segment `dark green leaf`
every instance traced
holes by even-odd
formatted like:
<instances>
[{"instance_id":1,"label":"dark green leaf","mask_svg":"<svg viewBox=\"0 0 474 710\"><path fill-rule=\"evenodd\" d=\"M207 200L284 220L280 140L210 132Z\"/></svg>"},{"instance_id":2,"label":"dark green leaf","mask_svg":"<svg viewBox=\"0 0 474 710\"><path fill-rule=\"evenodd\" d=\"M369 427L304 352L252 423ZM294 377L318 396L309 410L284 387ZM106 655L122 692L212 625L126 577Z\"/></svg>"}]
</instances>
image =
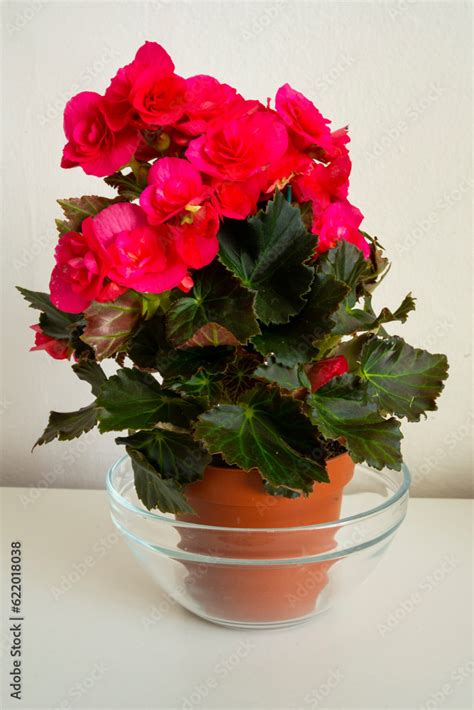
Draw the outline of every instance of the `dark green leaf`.
<instances>
[{"instance_id":1,"label":"dark green leaf","mask_svg":"<svg viewBox=\"0 0 474 710\"><path fill-rule=\"evenodd\" d=\"M110 356L117 352L125 350L132 332L140 319L142 306L140 295L132 291L128 291L112 302L100 303L94 301L85 312L86 326L81 338L86 343L93 348L96 358L100 360Z\"/></svg>"},{"instance_id":2,"label":"dark green leaf","mask_svg":"<svg viewBox=\"0 0 474 710\"><path fill-rule=\"evenodd\" d=\"M262 359L258 355L242 351L238 353L233 361L229 363L222 376L222 385L227 396L226 400L232 402L237 400L247 390L255 386L258 382L255 378L255 370L260 364Z\"/></svg>"},{"instance_id":3,"label":"dark green leaf","mask_svg":"<svg viewBox=\"0 0 474 710\"><path fill-rule=\"evenodd\" d=\"M362 233L365 238L371 245L371 254L370 259L371 267L371 273L364 276L361 286L363 292L369 294L373 292L377 286L381 283L388 273L390 269L390 265L388 260L384 255L384 249L376 237L374 238L362 230Z\"/></svg>"},{"instance_id":4,"label":"dark green leaf","mask_svg":"<svg viewBox=\"0 0 474 710\"><path fill-rule=\"evenodd\" d=\"M282 388L290 391L299 388L301 385L298 375L298 368L296 367L290 368L279 364L275 362L272 362L267 365L263 364L255 370L255 376L277 384Z\"/></svg>"},{"instance_id":5,"label":"dark green leaf","mask_svg":"<svg viewBox=\"0 0 474 710\"><path fill-rule=\"evenodd\" d=\"M331 354L331 356L337 356L342 355L345 357L348 364L348 368L349 372L358 371L360 366L360 362L362 350L366 342L374 336L370 333L364 333L362 334L351 338L345 341L338 343L336 348Z\"/></svg>"},{"instance_id":6,"label":"dark green leaf","mask_svg":"<svg viewBox=\"0 0 474 710\"><path fill-rule=\"evenodd\" d=\"M138 183L135 175L132 171L125 175L121 172L117 172L112 175L103 179L110 186L116 189L120 196L127 200L132 201L138 198L142 192L142 188Z\"/></svg>"},{"instance_id":7,"label":"dark green leaf","mask_svg":"<svg viewBox=\"0 0 474 710\"><path fill-rule=\"evenodd\" d=\"M387 308L383 308L378 316L374 312L372 308L370 295L364 298L364 308L360 308L350 307L347 302L341 305L335 316L336 325L333 331L334 334L347 335L357 332L372 331L376 331L384 324L395 321L399 321L403 323L407 320L408 314L415 309L415 301L410 292L403 300L399 307L393 312Z\"/></svg>"},{"instance_id":8,"label":"dark green leaf","mask_svg":"<svg viewBox=\"0 0 474 710\"><path fill-rule=\"evenodd\" d=\"M105 382L96 403L100 407L99 416L99 428L101 432L128 429L142 429L151 428L161 421L180 427L187 427L191 421L201 410L198 405L184 399L177 393L163 388L152 375L135 369L123 368Z\"/></svg>"},{"instance_id":9,"label":"dark green leaf","mask_svg":"<svg viewBox=\"0 0 474 710\"><path fill-rule=\"evenodd\" d=\"M362 352L361 363L362 376L367 380L369 396L375 400L381 409L405 417L411 421L419 421L421 415L427 411L436 410L436 400L444 386L443 382L447 378L448 366L446 355L432 354L426 351L414 348L397 335L387 339L373 338L365 346Z\"/></svg>"},{"instance_id":10,"label":"dark green leaf","mask_svg":"<svg viewBox=\"0 0 474 710\"><path fill-rule=\"evenodd\" d=\"M157 508L164 512L194 512L185 499L182 486L202 478L205 469L212 459L199 443L195 442L189 434L160 429L155 429L149 432L139 432L127 437L116 438L117 443L125 446L132 459L137 494L148 509Z\"/></svg>"},{"instance_id":11,"label":"dark green leaf","mask_svg":"<svg viewBox=\"0 0 474 710\"><path fill-rule=\"evenodd\" d=\"M181 484L191 483L201 478L206 467L211 461L211 457L198 442L194 441L190 434L183 432L178 432L160 428L156 428L150 431L141 431L126 437L117 437L116 443L141 451L164 479L172 479Z\"/></svg>"},{"instance_id":12,"label":"dark green leaf","mask_svg":"<svg viewBox=\"0 0 474 710\"><path fill-rule=\"evenodd\" d=\"M204 370L200 370L192 376L176 383L175 389L184 394L199 402L203 408L208 408L214 404L219 402L225 400L222 384L222 376L209 373Z\"/></svg>"},{"instance_id":13,"label":"dark green leaf","mask_svg":"<svg viewBox=\"0 0 474 710\"><path fill-rule=\"evenodd\" d=\"M240 278L245 286L256 291L256 310L258 318L265 323L287 323L290 317L301 310L305 302L304 296L309 289L313 276L313 268L304 263L312 256L316 240L304 227L299 209L291 206L279 192L272 201L268 202L267 209L246 221L238 220L225 220L219 233L220 246L219 259Z\"/></svg>"},{"instance_id":14,"label":"dark green leaf","mask_svg":"<svg viewBox=\"0 0 474 710\"><path fill-rule=\"evenodd\" d=\"M112 204L123 201L121 197L112 199L98 196L83 196L79 198L58 199L57 202L61 207L66 218L65 220L56 219L56 224L58 231L61 236L66 233L72 231L80 231L82 223L87 217L94 216Z\"/></svg>"},{"instance_id":15,"label":"dark green leaf","mask_svg":"<svg viewBox=\"0 0 474 710\"><path fill-rule=\"evenodd\" d=\"M226 345L235 345L248 342L249 338L260 332L254 310L255 294L240 284L239 280L216 261L196 273L194 289L188 296L179 295L166 313L167 333L170 340L181 348Z\"/></svg>"},{"instance_id":16,"label":"dark green leaf","mask_svg":"<svg viewBox=\"0 0 474 710\"><path fill-rule=\"evenodd\" d=\"M157 361L158 370L166 382L190 377L199 371L204 370L210 373L214 373L223 372L229 363L234 358L235 348L228 346L219 346L217 347L194 348L164 352L158 354Z\"/></svg>"},{"instance_id":17,"label":"dark green leaf","mask_svg":"<svg viewBox=\"0 0 474 710\"><path fill-rule=\"evenodd\" d=\"M330 275L322 274L316 274L306 304L300 313L291 319L289 323L281 325L272 325L262 328L262 334L253 338L252 342L260 353L266 355L272 352L279 363L289 366L308 362L314 358L317 353L317 344L325 334L329 333L334 326L334 322L331 316L349 291L348 286Z\"/></svg>"},{"instance_id":18,"label":"dark green leaf","mask_svg":"<svg viewBox=\"0 0 474 710\"><path fill-rule=\"evenodd\" d=\"M29 303L31 308L41 311L39 321L42 331L50 337L57 339L69 339L73 330L82 317L82 314L70 314L59 310L51 303L49 294L42 292L34 292L21 287L16 288Z\"/></svg>"},{"instance_id":19,"label":"dark green leaf","mask_svg":"<svg viewBox=\"0 0 474 710\"><path fill-rule=\"evenodd\" d=\"M48 424L43 434L34 445L41 445L49 442L57 438L61 441L70 440L76 438L92 429L97 424L97 410L95 402L89 405L76 411L70 412L50 412Z\"/></svg>"},{"instance_id":20,"label":"dark green leaf","mask_svg":"<svg viewBox=\"0 0 474 710\"><path fill-rule=\"evenodd\" d=\"M372 274L370 262L366 261L361 250L345 240L340 240L336 246L320 256L317 262L317 271L322 274L331 275L336 279L343 282L352 289L365 277L365 278Z\"/></svg>"},{"instance_id":21,"label":"dark green leaf","mask_svg":"<svg viewBox=\"0 0 474 710\"><path fill-rule=\"evenodd\" d=\"M235 464L246 470L258 468L262 476L275 486L281 486L306 493L311 492L313 481L328 481L324 460L324 451L313 427L301 410L301 403L291 397L281 395L276 388L261 386L245 394L237 404L220 405L200 415L195 430L196 436L203 440L212 454L221 454L229 465Z\"/></svg>"},{"instance_id":22,"label":"dark green leaf","mask_svg":"<svg viewBox=\"0 0 474 710\"><path fill-rule=\"evenodd\" d=\"M179 513L193 513L193 510L186 500L182 491L182 486L172 479L163 479L160 474L141 451L128 446L125 448L131 458L134 477L135 488L139 498L148 510L155 508L159 508L162 512Z\"/></svg>"},{"instance_id":23,"label":"dark green leaf","mask_svg":"<svg viewBox=\"0 0 474 710\"><path fill-rule=\"evenodd\" d=\"M334 316L336 324L332 332L338 335L348 335L353 333L379 329L382 324L398 320L405 323L408 313L414 309L414 300L409 293L397 310L392 313L388 308L383 308L378 317L372 309L370 293L375 287L375 282L380 275L387 271L387 260L381 256L381 251L376 242L371 239L373 243L372 256L371 260L365 260L361 251L351 244L343 240L334 248L322 255L318 261L318 272L330 274L347 284L350 288L348 295L340 305ZM356 306L361 296L365 294L363 307Z\"/></svg>"},{"instance_id":24,"label":"dark green leaf","mask_svg":"<svg viewBox=\"0 0 474 710\"><path fill-rule=\"evenodd\" d=\"M409 313L415 310L415 300L410 292L403 300L399 307L392 313L387 308L383 308L379 317L381 323L386 323L392 321L398 321L405 323L408 317Z\"/></svg>"},{"instance_id":25,"label":"dark green leaf","mask_svg":"<svg viewBox=\"0 0 474 710\"><path fill-rule=\"evenodd\" d=\"M385 419L379 414L376 403L368 397L367 387L351 374L345 374L332 380L307 398L312 414L312 419L324 436L330 439L344 438L348 449L355 462L365 461L379 470L385 466L396 470L400 469L401 463L400 442L402 438L399 422L395 418Z\"/></svg>"},{"instance_id":26,"label":"dark green leaf","mask_svg":"<svg viewBox=\"0 0 474 710\"><path fill-rule=\"evenodd\" d=\"M93 361L95 357L94 350L81 339L81 337L86 323L81 321L75 329L72 332L69 343L74 352L74 356L77 360L82 361L86 359Z\"/></svg>"},{"instance_id":27,"label":"dark green leaf","mask_svg":"<svg viewBox=\"0 0 474 710\"><path fill-rule=\"evenodd\" d=\"M92 392L95 396L99 395L102 385L107 381L107 377L99 364L92 360L85 360L83 361L72 365L72 368L79 378L80 379L85 381L91 385Z\"/></svg>"},{"instance_id":28,"label":"dark green leaf","mask_svg":"<svg viewBox=\"0 0 474 710\"><path fill-rule=\"evenodd\" d=\"M176 380L188 379L201 370L211 373L223 372L234 356L235 350L232 346L224 346L200 348L190 348L183 350L177 350L166 340L164 317L160 314L141 325L131 338L128 354L132 360L139 368L158 370L166 382L172 382Z\"/></svg>"},{"instance_id":29,"label":"dark green leaf","mask_svg":"<svg viewBox=\"0 0 474 710\"><path fill-rule=\"evenodd\" d=\"M164 316L161 314L156 314L153 318L141 324L137 330L133 333L129 342L128 350L128 354L134 364L143 369L158 370L157 358L166 354L171 351L171 345L167 343Z\"/></svg>"}]
</instances>

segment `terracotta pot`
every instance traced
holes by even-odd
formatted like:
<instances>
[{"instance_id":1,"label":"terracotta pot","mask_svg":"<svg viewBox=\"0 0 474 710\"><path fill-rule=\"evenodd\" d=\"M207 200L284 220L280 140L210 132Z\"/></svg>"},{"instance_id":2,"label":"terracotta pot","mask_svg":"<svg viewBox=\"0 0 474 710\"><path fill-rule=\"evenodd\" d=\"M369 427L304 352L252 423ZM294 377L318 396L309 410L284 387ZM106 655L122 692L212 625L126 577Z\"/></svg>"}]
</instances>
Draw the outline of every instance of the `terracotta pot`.
<instances>
[{"instance_id":1,"label":"terracotta pot","mask_svg":"<svg viewBox=\"0 0 474 710\"><path fill-rule=\"evenodd\" d=\"M339 520L343 489L352 477L355 466L347 453L326 462L331 483L316 484L310 496L293 499L270 495L265 491L260 474L255 470L248 472L237 469L207 467L203 480L186 486L186 495L197 515L178 515L180 520L213 526L253 529L242 531L242 535L233 531L180 528L180 549L199 554L238 559L289 559L325 553L335 547L336 527L313 532L293 530L285 534L254 530L258 528L281 528L305 526ZM249 564L207 564L203 562L184 562L188 572L185 582L188 591L209 616L226 620L233 619L248 623L289 621L313 613L319 595L328 582L328 571L334 561L327 561L304 564L296 563L253 566Z\"/></svg>"}]
</instances>

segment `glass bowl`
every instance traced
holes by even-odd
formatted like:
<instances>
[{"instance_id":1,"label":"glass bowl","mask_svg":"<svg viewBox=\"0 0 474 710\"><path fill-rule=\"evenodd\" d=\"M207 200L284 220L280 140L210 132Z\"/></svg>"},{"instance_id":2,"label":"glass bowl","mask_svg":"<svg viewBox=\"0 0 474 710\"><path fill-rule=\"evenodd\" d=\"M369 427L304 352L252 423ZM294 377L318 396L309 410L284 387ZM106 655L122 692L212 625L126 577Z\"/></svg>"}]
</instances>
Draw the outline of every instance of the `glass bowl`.
<instances>
[{"instance_id":1,"label":"glass bowl","mask_svg":"<svg viewBox=\"0 0 474 710\"><path fill-rule=\"evenodd\" d=\"M124 455L108 472L107 483L112 519L136 557L165 593L188 610L207 620L224 625L251 628L288 626L305 621L334 605L362 582L375 567L406 515L410 477L406 465L398 472L385 469L380 472L356 463L354 476L344 490L340 519L318 525L278 528L233 528L210 526L176 520L174 515L146 510L136 495L130 458Z\"/></svg>"}]
</instances>

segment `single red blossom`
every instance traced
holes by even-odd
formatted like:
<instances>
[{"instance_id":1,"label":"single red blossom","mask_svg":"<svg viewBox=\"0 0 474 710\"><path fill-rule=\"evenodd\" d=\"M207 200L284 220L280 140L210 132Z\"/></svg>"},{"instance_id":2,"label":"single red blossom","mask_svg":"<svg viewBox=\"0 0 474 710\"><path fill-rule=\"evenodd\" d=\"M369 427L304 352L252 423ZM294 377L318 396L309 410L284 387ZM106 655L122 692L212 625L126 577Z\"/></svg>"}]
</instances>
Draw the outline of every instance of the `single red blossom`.
<instances>
[{"instance_id":1,"label":"single red blossom","mask_svg":"<svg viewBox=\"0 0 474 710\"><path fill-rule=\"evenodd\" d=\"M116 131L111 128L106 105L103 97L94 92L83 92L78 94L67 103L64 114L64 130L68 141L63 150L61 167L66 168L81 166L86 174L102 177L112 174L130 161L139 143L139 133L134 127L126 126Z\"/></svg>"},{"instance_id":2,"label":"single red blossom","mask_svg":"<svg viewBox=\"0 0 474 710\"><path fill-rule=\"evenodd\" d=\"M325 144L325 162L334 160L340 157L348 155L348 150L346 147L347 143L350 142L350 138L348 134L348 127L344 127L335 131L331 132L330 141Z\"/></svg>"},{"instance_id":3,"label":"single red blossom","mask_svg":"<svg viewBox=\"0 0 474 710\"><path fill-rule=\"evenodd\" d=\"M174 73L163 75L161 68L152 67L144 71L140 75L133 83L130 93L130 100L141 121L148 126L167 126L173 124L181 118L184 112L186 83L184 79Z\"/></svg>"},{"instance_id":4,"label":"single red blossom","mask_svg":"<svg viewBox=\"0 0 474 710\"><path fill-rule=\"evenodd\" d=\"M186 114L176 123L166 129L170 136L171 144L168 153L173 155L180 154L186 150L192 140L207 132L208 128L225 115L227 120L233 119L245 114L251 114L264 108L260 102L255 100L245 100L237 94L236 100L232 101L221 111L216 110L215 116L205 121L201 119L194 121L188 121Z\"/></svg>"},{"instance_id":5,"label":"single red blossom","mask_svg":"<svg viewBox=\"0 0 474 710\"><path fill-rule=\"evenodd\" d=\"M337 158L327 165L313 162L307 172L296 176L292 183L295 197L300 202L308 202L316 200L324 202L328 204L332 201L347 199L349 184L349 177L351 169L351 162L347 154Z\"/></svg>"},{"instance_id":6,"label":"single red blossom","mask_svg":"<svg viewBox=\"0 0 474 710\"><path fill-rule=\"evenodd\" d=\"M206 75L197 75L186 79L185 104L184 117L177 126L178 130L190 136L196 136L205 132L209 123L216 118L224 114L229 115L232 110L245 104L245 100L238 94L236 90L227 84L223 84L213 77Z\"/></svg>"},{"instance_id":7,"label":"single red blossom","mask_svg":"<svg viewBox=\"0 0 474 710\"><path fill-rule=\"evenodd\" d=\"M306 154L297 150L291 145L288 149L281 159L271 164L268 168L262 175L262 192L267 195L271 194L277 189L281 190L297 175L304 174L309 171L314 163L312 159Z\"/></svg>"},{"instance_id":8,"label":"single red blossom","mask_svg":"<svg viewBox=\"0 0 474 710\"><path fill-rule=\"evenodd\" d=\"M134 84L146 70L152 68L157 76L162 78L172 75L174 71L174 65L168 53L158 44L154 42L145 42L137 52L133 61L119 70L105 93L105 99L110 125L114 130L118 130L131 123L135 112L131 99L131 94Z\"/></svg>"},{"instance_id":9,"label":"single red blossom","mask_svg":"<svg viewBox=\"0 0 474 710\"><path fill-rule=\"evenodd\" d=\"M348 372L349 367L346 359L343 355L338 356L321 360L312 365L307 374L311 385L311 391L315 392L326 384L335 377Z\"/></svg>"},{"instance_id":10,"label":"single red blossom","mask_svg":"<svg viewBox=\"0 0 474 710\"><path fill-rule=\"evenodd\" d=\"M84 311L93 300L109 300L119 294L106 283L106 279L109 262L107 255L100 247L91 228L92 218L88 217L82 224L83 233L69 232L61 237L55 251L56 265L53 270L50 281L50 293L52 303L60 310L71 313L79 313Z\"/></svg>"},{"instance_id":11,"label":"single red blossom","mask_svg":"<svg viewBox=\"0 0 474 710\"><path fill-rule=\"evenodd\" d=\"M368 259L370 255L370 246L365 239L359 229L363 216L359 209L355 207L348 202L333 202L325 209L320 218L321 226L318 233L317 252L318 255L336 246L340 240L345 240L353 244L362 251L365 259Z\"/></svg>"},{"instance_id":12,"label":"single red blossom","mask_svg":"<svg viewBox=\"0 0 474 710\"><path fill-rule=\"evenodd\" d=\"M69 345L68 339L55 339L45 334L42 330L40 324L36 324L29 327L35 332L35 342L34 346L30 348L30 351L34 351L45 350L52 358L60 360L65 359L69 359L73 351L73 350Z\"/></svg>"},{"instance_id":13,"label":"single red blossom","mask_svg":"<svg viewBox=\"0 0 474 710\"><path fill-rule=\"evenodd\" d=\"M301 93L293 89L289 84L285 84L277 91L275 102L276 110L286 124L295 147L300 150L306 150L317 146L325 150L331 146L331 132L329 128L330 121L323 116L310 100Z\"/></svg>"},{"instance_id":14,"label":"single red blossom","mask_svg":"<svg viewBox=\"0 0 474 710\"><path fill-rule=\"evenodd\" d=\"M243 182L234 182L215 179L212 184L213 193L212 200L220 216L236 219L245 219L250 215L256 212L258 199L262 190L262 179L260 175L256 175Z\"/></svg>"},{"instance_id":15,"label":"single red blossom","mask_svg":"<svg viewBox=\"0 0 474 710\"><path fill-rule=\"evenodd\" d=\"M172 235L177 252L186 265L191 268L199 269L210 263L218 253L219 247L217 236L219 225L218 213L210 203L207 202L189 216L192 221L185 221L177 226L169 225L170 234Z\"/></svg>"},{"instance_id":16,"label":"single red blossom","mask_svg":"<svg viewBox=\"0 0 474 710\"><path fill-rule=\"evenodd\" d=\"M126 203L118 203L109 206L92 219L92 227L96 239L109 258L107 277L113 282L124 288L131 288L139 292L161 293L179 285L185 276L187 268L177 251L166 227L159 229L149 225L144 211L137 205Z\"/></svg>"},{"instance_id":17,"label":"single red blossom","mask_svg":"<svg viewBox=\"0 0 474 710\"><path fill-rule=\"evenodd\" d=\"M186 152L186 157L200 172L228 181L242 182L255 175L261 173L284 155L288 146L288 137L284 123L272 112L252 106L252 108L231 118L225 116L210 123L206 134L191 141Z\"/></svg>"},{"instance_id":18,"label":"single red blossom","mask_svg":"<svg viewBox=\"0 0 474 710\"><path fill-rule=\"evenodd\" d=\"M327 165L313 162L309 170L305 173L297 176L292 180L293 194L298 202L311 202L313 215L312 233L319 234L323 226L323 218L329 205L334 202L346 201L349 185L349 176L351 168L351 163L348 155L342 155Z\"/></svg>"},{"instance_id":19,"label":"single red blossom","mask_svg":"<svg viewBox=\"0 0 474 710\"><path fill-rule=\"evenodd\" d=\"M119 232L110 247L110 253L113 265L109 273L111 278L118 283L142 293L160 293L175 287L180 284L186 273L186 266L174 249L165 229L160 231L148 225L137 227L129 232Z\"/></svg>"},{"instance_id":20,"label":"single red blossom","mask_svg":"<svg viewBox=\"0 0 474 710\"><path fill-rule=\"evenodd\" d=\"M203 184L200 173L185 159L165 157L156 161L151 168L148 174L148 186L140 196L140 205L146 213L150 224L155 225L160 224L178 214L188 205L198 205L206 196L208 191Z\"/></svg>"}]
</instances>

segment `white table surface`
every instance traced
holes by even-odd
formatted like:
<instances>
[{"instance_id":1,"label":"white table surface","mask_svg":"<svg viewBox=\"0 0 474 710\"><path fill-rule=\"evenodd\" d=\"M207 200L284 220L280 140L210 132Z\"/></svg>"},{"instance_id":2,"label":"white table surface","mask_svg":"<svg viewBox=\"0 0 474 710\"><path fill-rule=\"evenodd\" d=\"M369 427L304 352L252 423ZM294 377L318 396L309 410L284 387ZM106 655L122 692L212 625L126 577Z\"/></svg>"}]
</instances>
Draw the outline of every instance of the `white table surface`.
<instances>
[{"instance_id":1,"label":"white table surface","mask_svg":"<svg viewBox=\"0 0 474 710\"><path fill-rule=\"evenodd\" d=\"M342 605L301 626L281 630L257 631L227 629L202 621L169 600L146 575L116 533L109 516L105 491L14 489L2 490L3 528L2 542L3 562L2 648L5 652L2 675L3 708L124 708L136 710L147 708L261 709L362 708L471 708L473 672L472 623L472 502L464 500L411 499L407 519L377 569ZM11 540L23 542L23 699L19 701L9 698L9 576L6 572Z\"/></svg>"}]
</instances>

